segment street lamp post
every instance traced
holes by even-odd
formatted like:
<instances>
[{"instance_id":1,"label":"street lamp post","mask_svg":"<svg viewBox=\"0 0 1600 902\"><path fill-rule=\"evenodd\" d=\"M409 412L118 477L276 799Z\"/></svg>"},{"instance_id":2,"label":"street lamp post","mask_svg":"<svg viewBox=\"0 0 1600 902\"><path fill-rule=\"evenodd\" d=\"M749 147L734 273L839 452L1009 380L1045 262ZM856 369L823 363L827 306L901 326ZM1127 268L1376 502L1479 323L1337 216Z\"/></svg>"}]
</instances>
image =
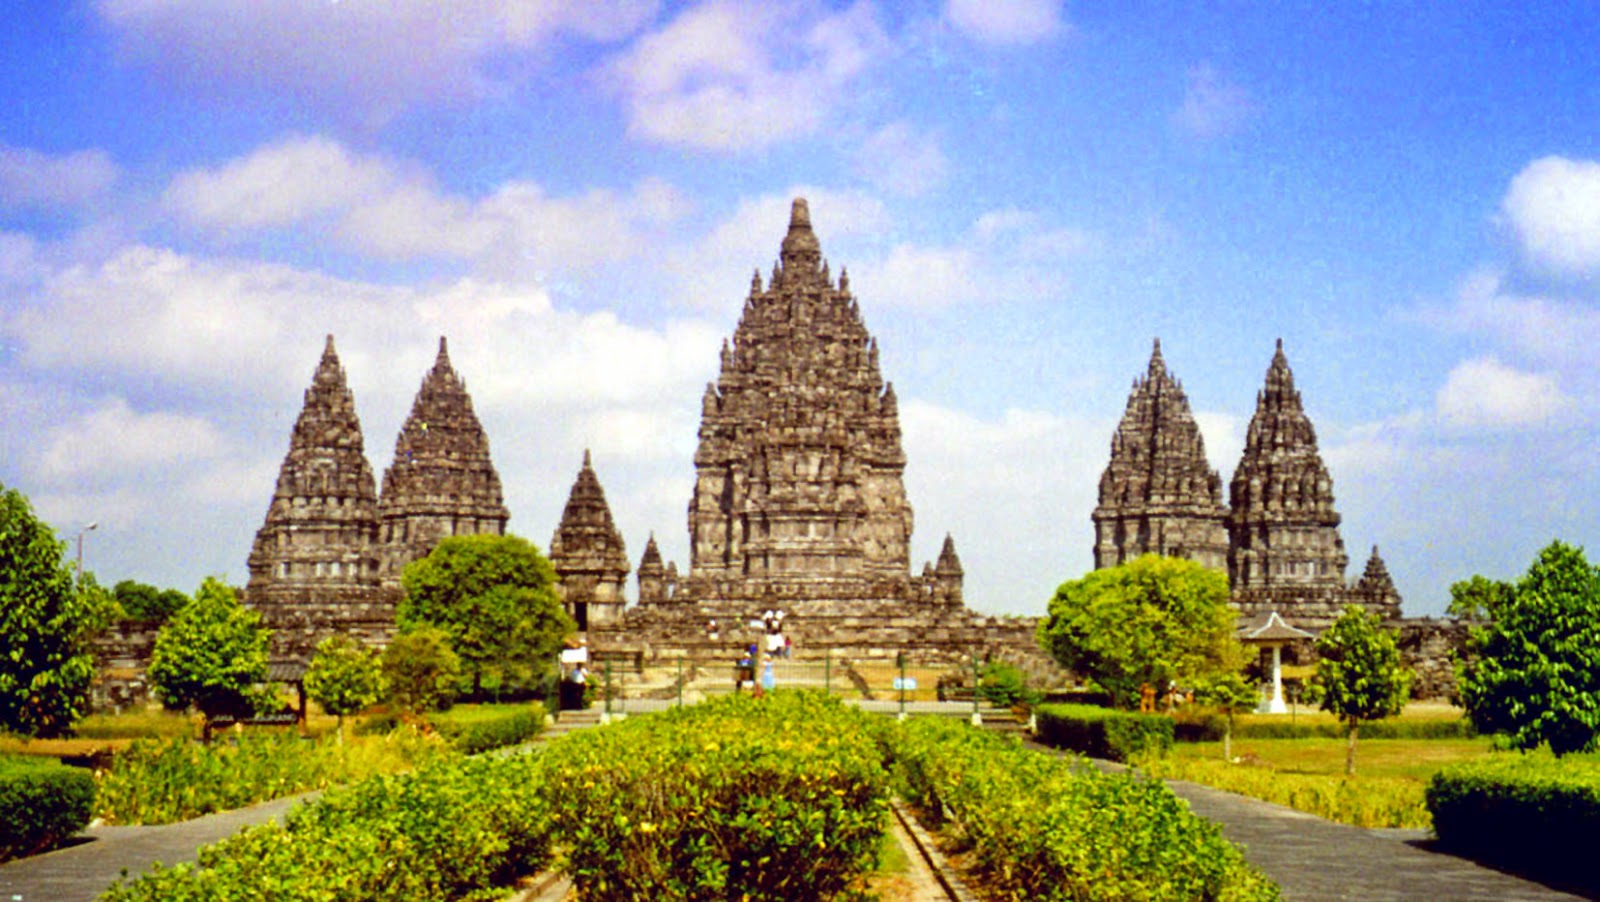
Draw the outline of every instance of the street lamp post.
<instances>
[{"instance_id":1,"label":"street lamp post","mask_svg":"<svg viewBox=\"0 0 1600 902\"><path fill-rule=\"evenodd\" d=\"M81 589L83 573L83 553L84 537L85 533L95 530L99 526L97 521L88 524L78 531L76 540L77 544L76 575L77 586Z\"/></svg>"}]
</instances>

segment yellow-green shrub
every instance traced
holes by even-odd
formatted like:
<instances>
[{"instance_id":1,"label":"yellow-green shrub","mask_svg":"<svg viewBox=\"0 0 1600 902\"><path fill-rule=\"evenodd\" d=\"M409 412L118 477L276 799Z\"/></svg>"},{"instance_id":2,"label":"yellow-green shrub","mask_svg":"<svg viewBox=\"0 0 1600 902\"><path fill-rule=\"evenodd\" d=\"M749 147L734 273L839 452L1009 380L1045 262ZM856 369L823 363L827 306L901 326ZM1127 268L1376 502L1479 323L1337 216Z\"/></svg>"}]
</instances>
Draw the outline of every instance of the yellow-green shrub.
<instances>
[{"instance_id":1,"label":"yellow-green shrub","mask_svg":"<svg viewBox=\"0 0 1600 902\"><path fill-rule=\"evenodd\" d=\"M0 861L44 851L81 830L89 821L95 797L95 784L89 772L79 768L63 766L53 759L33 759L16 756L0 756Z\"/></svg>"},{"instance_id":2,"label":"yellow-green shrub","mask_svg":"<svg viewBox=\"0 0 1600 902\"><path fill-rule=\"evenodd\" d=\"M1291 807L1326 819L1362 827L1383 827L1426 828L1432 823L1424 803L1423 785L1416 781L1393 777L1284 773L1269 768L1237 765L1218 760L1168 758L1142 761L1140 766L1149 774L1160 778L1185 780Z\"/></svg>"}]
</instances>

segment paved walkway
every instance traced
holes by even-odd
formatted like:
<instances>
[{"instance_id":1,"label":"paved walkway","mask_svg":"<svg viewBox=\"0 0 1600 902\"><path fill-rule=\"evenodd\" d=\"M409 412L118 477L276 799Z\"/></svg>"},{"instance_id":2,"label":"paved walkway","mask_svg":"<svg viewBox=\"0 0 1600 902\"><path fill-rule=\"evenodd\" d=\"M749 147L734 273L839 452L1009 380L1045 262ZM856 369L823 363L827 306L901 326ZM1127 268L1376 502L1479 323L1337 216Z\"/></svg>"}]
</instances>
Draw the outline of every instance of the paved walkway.
<instances>
[{"instance_id":1,"label":"paved walkway","mask_svg":"<svg viewBox=\"0 0 1600 902\"><path fill-rule=\"evenodd\" d=\"M147 869L153 861L171 864L196 861L198 847L221 840L248 826L277 818L294 805L317 794L309 793L163 826L103 826L86 829L75 845L0 865L0 902L87 902L96 898L124 875L135 876Z\"/></svg>"}]
</instances>

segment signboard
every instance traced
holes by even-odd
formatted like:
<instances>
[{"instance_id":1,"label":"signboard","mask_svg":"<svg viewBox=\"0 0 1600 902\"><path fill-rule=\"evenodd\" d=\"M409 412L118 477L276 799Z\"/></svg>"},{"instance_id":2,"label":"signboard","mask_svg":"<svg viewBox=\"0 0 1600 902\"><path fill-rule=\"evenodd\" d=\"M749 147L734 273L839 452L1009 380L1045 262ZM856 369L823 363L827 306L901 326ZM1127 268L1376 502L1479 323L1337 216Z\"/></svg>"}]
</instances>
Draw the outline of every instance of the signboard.
<instances>
[{"instance_id":1,"label":"signboard","mask_svg":"<svg viewBox=\"0 0 1600 902\"><path fill-rule=\"evenodd\" d=\"M893 681L893 689L897 691L912 691L917 689L917 679L914 677L903 677L905 678L896 677Z\"/></svg>"}]
</instances>

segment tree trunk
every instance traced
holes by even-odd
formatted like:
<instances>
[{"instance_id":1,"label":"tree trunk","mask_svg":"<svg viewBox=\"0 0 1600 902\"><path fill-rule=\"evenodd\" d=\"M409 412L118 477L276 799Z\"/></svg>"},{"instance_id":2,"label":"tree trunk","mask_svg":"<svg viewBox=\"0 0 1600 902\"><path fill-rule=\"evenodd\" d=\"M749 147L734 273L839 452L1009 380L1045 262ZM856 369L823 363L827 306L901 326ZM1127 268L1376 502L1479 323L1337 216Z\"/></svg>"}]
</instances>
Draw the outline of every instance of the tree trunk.
<instances>
[{"instance_id":1,"label":"tree trunk","mask_svg":"<svg viewBox=\"0 0 1600 902\"><path fill-rule=\"evenodd\" d=\"M1225 762L1232 763L1231 746L1231 733L1233 722L1232 715L1230 711L1225 720L1225 729L1223 741L1223 755Z\"/></svg>"},{"instance_id":2,"label":"tree trunk","mask_svg":"<svg viewBox=\"0 0 1600 902\"><path fill-rule=\"evenodd\" d=\"M336 716L336 745L344 745L344 715L341 714Z\"/></svg>"},{"instance_id":3,"label":"tree trunk","mask_svg":"<svg viewBox=\"0 0 1600 902\"><path fill-rule=\"evenodd\" d=\"M1356 772L1355 764L1358 728L1358 721L1352 719L1349 723L1349 727L1347 751L1345 772L1347 776L1353 776Z\"/></svg>"}]
</instances>

